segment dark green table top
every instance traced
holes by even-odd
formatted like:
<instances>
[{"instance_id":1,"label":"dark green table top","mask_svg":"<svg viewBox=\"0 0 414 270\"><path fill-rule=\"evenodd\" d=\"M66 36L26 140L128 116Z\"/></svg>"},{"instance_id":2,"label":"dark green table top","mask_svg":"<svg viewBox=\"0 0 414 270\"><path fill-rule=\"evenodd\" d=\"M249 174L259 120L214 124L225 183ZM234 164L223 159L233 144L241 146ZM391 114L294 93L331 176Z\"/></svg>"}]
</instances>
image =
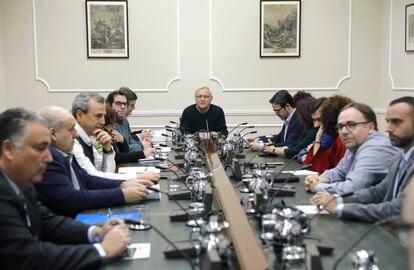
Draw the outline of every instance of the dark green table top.
<instances>
[{"instance_id":1,"label":"dark green table top","mask_svg":"<svg viewBox=\"0 0 414 270\"><path fill-rule=\"evenodd\" d=\"M313 220L311 226L311 230L306 236L321 238L325 243L334 247L334 253L330 256L322 256L322 262L324 269L332 269L333 265L338 257L370 227L370 224L350 221L342 221L333 215L320 215ZM163 252L169 245L152 229L147 231L132 231L133 239L135 243L151 243L151 255L149 259L114 262L103 267L103 269L191 269L188 263L182 259L165 259ZM408 269L407 252L398 239L382 228L377 228L368 236L353 250L351 254L360 249L374 250L378 258L378 264L381 269ZM173 241L177 241L188 240L191 229L181 222L170 222L169 217L170 213L179 208L165 196L161 196L161 201L147 201L143 204L148 205L150 213L150 222L156 226L169 238ZM293 197L283 197L284 201L289 205L308 204L311 194L307 193L303 186L303 177L299 183L289 183L296 187L296 195ZM338 269L351 269L352 267L349 254L339 265ZM278 268L279 263L274 261L273 249L269 248L267 250L269 261L272 265L271 269ZM255 157L254 162L277 161L287 161L271 157ZM160 180L161 189L167 191L167 180ZM259 224L251 217L252 225L259 233ZM118 208L112 208L113 212L119 209L131 209L132 205ZM185 206L189 205L190 201L180 201ZM291 169L299 166L293 162L289 169ZM246 160L253 154L248 152ZM171 175L173 174L163 172L162 175ZM275 201L282 199L278 197L273 200Z\"/></svg>"}]
</instances>

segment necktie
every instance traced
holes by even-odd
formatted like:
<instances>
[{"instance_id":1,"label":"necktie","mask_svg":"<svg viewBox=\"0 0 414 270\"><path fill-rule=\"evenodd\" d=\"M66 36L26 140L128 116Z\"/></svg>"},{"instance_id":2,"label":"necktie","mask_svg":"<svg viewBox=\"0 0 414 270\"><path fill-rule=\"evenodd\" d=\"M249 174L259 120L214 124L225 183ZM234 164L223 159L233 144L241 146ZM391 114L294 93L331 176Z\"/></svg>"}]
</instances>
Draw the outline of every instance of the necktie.
<instances>
[{"instance_id":1,"label":"necktie","mask_svg":"<svg viewBox=\"0 0 414 270\"><path fill-rule=\"evenodd\" d=\"M73 156L69 155L70 156L67 156L69 163L70 170L71 174L71 179L75 189L78 190L80 190L80 188L79 184L75 171L74 171L72 166Z\"/></svg>"},{"instance_id":2,"label":"necktie","mask_svg":"<svg viewBox=\"0 0 414 270\"><path fill-rule=\"evenodd\" d=\"M394 199L397 195L398 188L404 171L405 166L407 162L404 158L405 157L402 157L400 162L399 167L394 184L393 193L393 197Z\"/></svg>"}]
</instances>

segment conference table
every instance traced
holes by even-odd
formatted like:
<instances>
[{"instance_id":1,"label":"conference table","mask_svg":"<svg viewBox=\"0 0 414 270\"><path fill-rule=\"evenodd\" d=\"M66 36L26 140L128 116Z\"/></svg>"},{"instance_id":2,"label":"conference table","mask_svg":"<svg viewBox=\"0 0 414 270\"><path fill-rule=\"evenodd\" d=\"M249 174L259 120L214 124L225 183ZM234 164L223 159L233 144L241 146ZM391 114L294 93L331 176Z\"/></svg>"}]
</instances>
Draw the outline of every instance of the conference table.
<instances>
[{"instance_id":1,"label":"conference table","mask_svg":"<svg viewBox=\"0 0 414 270\"><path fill-rule=\"evenodd\" d=\"M305 236L319 238L326 244L334 247L333 255L322 256L321 261L324 269L332 269L336 260L369 229L372 224L361 222L339 220L335 215L320 215L312 220L310 232ZM383 227L377 227L350 252L339 265L337 269L352 269L351 254L362 249L374 251L378 259L378 265L380 269L408 269L407 249L401 245L399 238ZM104 266L103 269L161 269L178 270L191 269L190 265L185 259L166 259L163 252L169 245L151 228L145 231L131 231L134 243L151 243L150 258L124 261L116 261ZM143 203L149 207L150 223L155 226L172 241L188 241L192 228L186 226L184 222L170 222L169 215L174 211L179 209L177 205L161 194L161 200L147 201ZM306 192L303 186L303 175L298 183L288 183L296 188L296 194L292 197L275 197L274 202L283 199L286 204L290 206L309 204L310 193ZM282 262L275 260L273 248L264 247L264 253L269 264L269 269L281 269ZM255 156L253 161L257 163L274 162L287 162L287 160L274 157L263 157ZM259 243L260 225L254 217L248 217L251 226L256 235ZM168 180L160 179L160 190L168 191ZM112 208L113 211L129 211L135 206ZM294 169L300 166L295 162L290 162L286 169ZM249 150L245 150L246 160L255 155ZM185 207L189 205L191 201L178 201ZM162 172L161 176L173 176L172 172ZM182 160L174 160L174 153L170 157L175 162L182 162ZM197 260L193 259L197 269ZM231 180L234 186L238 183ZM106 212L107 208L99 211ZM274 168L275 172L281 168Z\"/></svg>"}]
</instances>

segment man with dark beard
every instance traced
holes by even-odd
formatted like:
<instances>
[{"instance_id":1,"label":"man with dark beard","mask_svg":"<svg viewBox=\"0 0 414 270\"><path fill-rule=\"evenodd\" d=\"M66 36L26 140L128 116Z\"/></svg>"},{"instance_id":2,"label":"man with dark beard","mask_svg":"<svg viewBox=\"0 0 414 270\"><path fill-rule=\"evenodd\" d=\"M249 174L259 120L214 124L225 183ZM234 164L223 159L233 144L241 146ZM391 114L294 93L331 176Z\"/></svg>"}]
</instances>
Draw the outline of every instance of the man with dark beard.
<instances>
[{"instance_id":1,"label":"man with dark beard","mask_svg":"<svg viewBox=\"0 0 414 270\"><path fill-rule=\"evenodd\" d=\"M414 97L406 97L397 98L391 102L386 115L387 129L392 145L399 147L403 150L394 159L387 175L378 185L357 191L353 195L345 197L338 196L335 200L333 195L325 192L319 192L311 198L311 203L324 207L328 212L337 214L340 218L366 221L373 222L383 219L387 217L400 214L405 188L414 173Z\"/></svg>"}]
</instances>

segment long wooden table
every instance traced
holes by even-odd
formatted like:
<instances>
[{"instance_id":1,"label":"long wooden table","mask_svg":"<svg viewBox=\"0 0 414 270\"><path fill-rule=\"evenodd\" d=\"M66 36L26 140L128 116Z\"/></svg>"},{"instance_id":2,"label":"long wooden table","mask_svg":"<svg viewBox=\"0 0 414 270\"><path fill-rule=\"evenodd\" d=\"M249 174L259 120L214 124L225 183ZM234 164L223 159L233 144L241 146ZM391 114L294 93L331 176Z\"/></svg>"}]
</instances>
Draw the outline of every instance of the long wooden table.
<instances>
[{"instance_id":1,"label":"long wooden table","mask_svg":"<svg viewBox=\"0 0 414 270\"><path fill-rule=\"evenodd\" d=\"M308 236L313 237L319 237L328 244L336 247L332 256L322 256L322 263L325 269L332 269L333 265L339 256L369 228L370 224L358 222L338 220L336 216L330 215L321 215L313 220L311 226L311 230ZM151 242L151 256L149 259L114 262L103 267L103 269L174 269L180 270L191 269L188 263L182 259L165 259L163 252L169 245L153 230L146 231L132 231L134 242L142 243ZM361 249L374 250L378 258L378 264L381 270L386 269L408 269L407 253L405 248L401 246L399 240L382 228L376 229L352 251ZM188 240L191 229L181 222L170 222L169 217L172 211L176 210L179 208L164 196L162 196L160 201L148 201L144 204L149 206L150 214L150 222L155 225L168 237L174 241ZM283 198L288 205L309 204L309 199L311 195L304 190L303 185L303 178L299 183L292 183L296 188L296 195L293 197L287 197ZM280 269L280 263L274 260L275 257L272 249L266 248L264 253L270 265L268 269ZM264 162L287 161L272 157L255 157L254 162ZM351 263L348 255L339 266L338 269L351 269ZM258 237L260 231L260 226L254 218L248 218L252 226L255 230ZM168 187L166 180L160 180L161 189L166 191ZM118 209L129 210L132 206L118 207ZM179 201L186 207L190 202ZM246 161L253 153L247 152ZM290 169L298 166L293 163ZM162 175L173 175L169 172ZM274 201L280 200L279 196ZM250 269L258 269L254 267Z\"/></svg>"}]
</instances>

